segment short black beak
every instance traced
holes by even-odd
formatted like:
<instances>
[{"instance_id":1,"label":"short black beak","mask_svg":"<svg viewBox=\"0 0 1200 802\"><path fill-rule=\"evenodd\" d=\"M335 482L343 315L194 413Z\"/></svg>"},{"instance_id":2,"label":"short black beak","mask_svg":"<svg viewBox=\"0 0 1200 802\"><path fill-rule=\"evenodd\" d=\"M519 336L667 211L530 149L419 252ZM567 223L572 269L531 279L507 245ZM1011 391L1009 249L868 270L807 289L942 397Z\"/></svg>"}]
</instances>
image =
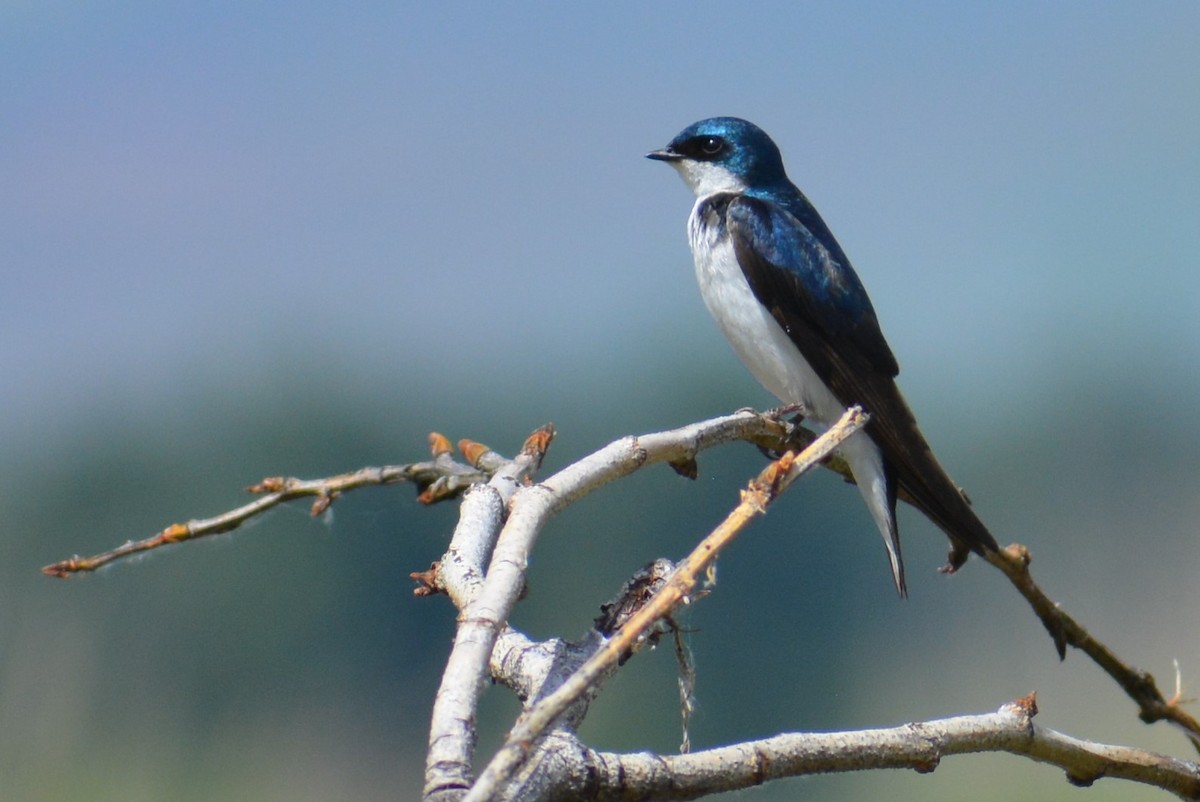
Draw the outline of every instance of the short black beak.
<instances>
[{"instance_id":1,"label":"short black beak","mask_svg":"<svg viewBox=\"0 0 1200 802\"><path fill-rule=\"evenodd\" d=\"M661 149L646 154L646 158L654 160L669 162L679 161L683 156L669 149Z\"/></svg>"}]
</instances>

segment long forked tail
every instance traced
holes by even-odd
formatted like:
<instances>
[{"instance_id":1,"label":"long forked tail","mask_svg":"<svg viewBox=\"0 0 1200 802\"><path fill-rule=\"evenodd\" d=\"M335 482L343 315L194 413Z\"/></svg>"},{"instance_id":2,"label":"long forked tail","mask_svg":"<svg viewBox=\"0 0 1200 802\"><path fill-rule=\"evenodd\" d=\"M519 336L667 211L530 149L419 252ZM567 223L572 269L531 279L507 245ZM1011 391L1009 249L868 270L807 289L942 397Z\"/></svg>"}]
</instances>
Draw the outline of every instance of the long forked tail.
<instances>
[{"instance_id":1,"label":"long forked tail","mask_svg":"<svg viewBox=\"0 0 1200 802\"><path fill-rule=\"evenodd\" d=\"M963 565L972 550L981 555L1000 550L995 539L971 507L970 502L941 466L917 425L915 418L893 381L875 385L875 413L866 430L881 450L886 469L893 474L899 492L947 535L951 542L949 561L944 570L950 573Z\"/></svg>"}]
</instances>

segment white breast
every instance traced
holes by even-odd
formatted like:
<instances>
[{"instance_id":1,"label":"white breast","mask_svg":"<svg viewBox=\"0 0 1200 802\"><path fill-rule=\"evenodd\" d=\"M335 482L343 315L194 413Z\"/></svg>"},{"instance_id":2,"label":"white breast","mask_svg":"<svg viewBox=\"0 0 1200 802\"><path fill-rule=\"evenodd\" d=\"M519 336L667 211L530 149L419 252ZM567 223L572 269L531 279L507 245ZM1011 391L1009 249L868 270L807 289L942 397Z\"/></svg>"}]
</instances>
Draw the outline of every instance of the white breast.
<instances>
[{"instance_id":1,"label":"white breast","mask_svg":"<svg viewBox=\"0 0 1200 802\"><path fill-rule=\"evenodd\" d=\"M761 384L785 403L803 403L807 419L827 426L838 420L845 408L820 378L781 327L755 297L738 262L728 237L720 237L719 227L706 225L698 213L704 201L702 197L696 204L689 219L688 228L698 281L705 304L742 361ZM887 547L898 588L903 588L903 576L890 492L880 450L865 432L858 432L843 443L839 450L850 466L862 495Z\"/></svg>"},{"instance_id":2,"label":"white breast","mask_svg":"<svg viewBox=\"0 0 1200 802\"><path fill-rule=\"evenodd\" d=\"M721 238L717 226L706 226L698 213L705 199L701 197L694 207L688 223L688 232L694 259L697 279L705 304L741 360L761 384L785 403L802 403L807 409L806 416L825 424L833 423L845 411L843 406L818 376L781 327L754 296L739 265L728 237Z\"/></svg>"}]
</instances>

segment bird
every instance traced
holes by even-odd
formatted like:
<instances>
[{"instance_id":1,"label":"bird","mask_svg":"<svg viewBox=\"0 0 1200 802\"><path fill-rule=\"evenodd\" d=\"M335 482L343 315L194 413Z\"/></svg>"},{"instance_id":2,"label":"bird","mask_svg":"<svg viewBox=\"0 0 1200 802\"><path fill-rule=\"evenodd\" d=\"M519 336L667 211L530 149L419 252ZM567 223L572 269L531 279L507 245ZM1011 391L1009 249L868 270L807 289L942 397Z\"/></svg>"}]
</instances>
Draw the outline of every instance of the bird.
<instances>
[{"instance_id":1,"label":"bird","mask_svg":"<svg viewBox=\"0 0 1200 802\"><path fill-rule=\"evenodd\" d=\"M851 405L860 405L870 416L866 427L846 440L840 449L883 540L897 594L903 599L907 592L895 506L900 491L950 538L947 574L961 568L971 552L984 556L999 549L995 539L973 510L968 499L937 461L896 383L899 365L882 333L875 310L849 259L812 203L788 178L778 145L757 125L736 117L712 117L687 126L664 147L645 156L673 166L696 197L686 228L703 301L736 353L758 382L786 404L799 404L806 419L828 427Z\"/></svg>"}]
</instances>

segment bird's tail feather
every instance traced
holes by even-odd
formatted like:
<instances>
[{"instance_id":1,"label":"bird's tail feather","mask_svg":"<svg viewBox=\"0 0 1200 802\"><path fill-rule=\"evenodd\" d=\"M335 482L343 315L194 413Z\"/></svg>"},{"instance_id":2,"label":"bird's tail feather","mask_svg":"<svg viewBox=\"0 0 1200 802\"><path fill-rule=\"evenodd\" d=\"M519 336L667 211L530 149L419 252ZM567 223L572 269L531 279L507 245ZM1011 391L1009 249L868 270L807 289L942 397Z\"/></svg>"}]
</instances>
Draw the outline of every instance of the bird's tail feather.
<instances>
[{"instance_id":1,"label":"bird's tail feather","mask_svg":"<svg viewBox=\"0 0 1200 802\"><path fill-rule=\"evenodd\" d=\"M887 551L894 583L898 594L903 599L907 593L903 562L895 511L896 503L896 482L889 474L890 468L882 458L879 450L869 438L860 434L852 437L844 443L841 452L849 465L868 509L878 528Z\"/></svg>"}]
</instances>

